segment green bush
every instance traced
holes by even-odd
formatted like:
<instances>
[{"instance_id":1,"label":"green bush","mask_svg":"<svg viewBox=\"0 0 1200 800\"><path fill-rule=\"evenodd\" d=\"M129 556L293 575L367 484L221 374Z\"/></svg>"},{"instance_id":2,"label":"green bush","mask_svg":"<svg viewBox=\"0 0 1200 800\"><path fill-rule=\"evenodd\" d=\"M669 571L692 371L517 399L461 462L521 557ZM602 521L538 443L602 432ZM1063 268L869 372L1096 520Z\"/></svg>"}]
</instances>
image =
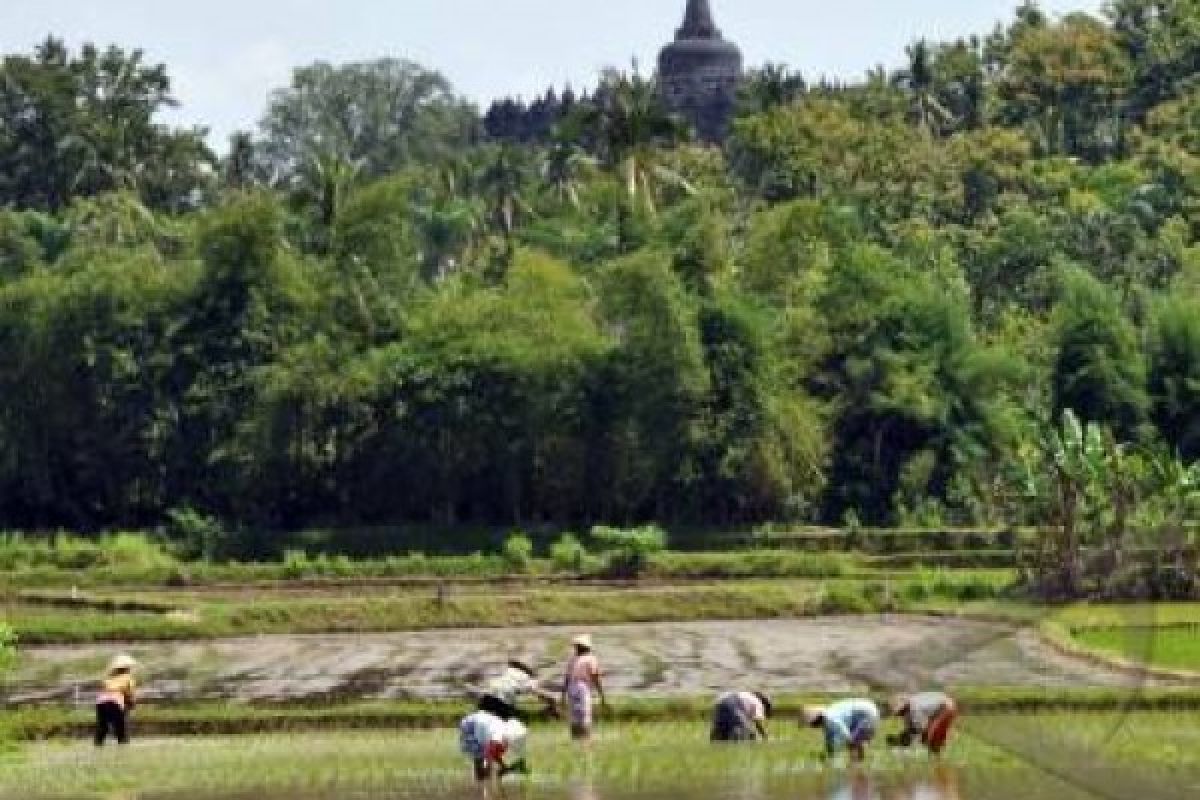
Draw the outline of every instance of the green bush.
<instances>
[{"instance_id":1,"label":"green bush","mask_svg":"<svg viewBox=\"0 0 1200 800\"><path fill-rule=\"evenodd\" d=\"M284 576L289 579L301 579L309 576L311 568L311 561L307 553L301 550L289 550L284 553L283 563L282 567Z\"/></svg>"},{"instance_id":2,"label":"green bush","mask_svg":"<svg viewBox=\"0 0 1200 800\"><path fill-rule=\"evenodd\" d=\"M118 533L91 539L61 534L50 537L32 537L17 533L11 533L0 536L0 570L11 571L46 568L66 570L87 570L97 568L147 569L175 566L176 561L159 542L142 533Z\"/></svg>"},{"instance_id":3,"label":"green bush","mask_svg":"<svg viewBox=\"0 0 1200 800\"><path fill-rule=\"evenodd\" d=\"M165 528L165 532L170 541L175 544L181 558L190 561L214 561L227 555L229 535L226 528L217 518L203 514L190 507L185 507L167 511L168 522Z\"/></svg>"},{"instance_id":4,"label":"green bush","mask_svg":"<svg viewBox=\"0 0 1200 800\"><path fill-rule=\"evenodd\" d=\"M15 632L8 626L0 621L0 684L2 684L5 677L15 664L17 638ZM11 748L14 737L8 718L10 714L0 714L0 754Z\"/></svg>"},{"instance_id":5,"label":"green bush","mask_svg":"<svg viewBox=\"0 0 1200 800\"><path fill-rule=\"evenodd\" d=\"M581 574L586 570L588 559L588 552L580 540L574 534L564 533L550 548L550 559L555 570L562 572L571 572Z\"/></svg>"},{"instance_id":6,"label":"green bush","mask_svg":"<svg viewBox=\"0 0 1200 800\"><path fill-rule=\"evenodd\" d=\"M7 624L0 622L0 677L6 674L15 664L17 639L15 632Z\"/></svg>"},{"instance_id":7,"label":"green bush","mask_svg":"<svg viewBox=\"0 0 1200 800\"><path fill-rule=\"evenodd\" d=\"M173 567L177 562L160 543L143 534L137 533L118 533L100 540L101 557L105 566L144 569Z\"/></svg>"},{"instance_id":8,"label":"green bush","mask_svg":"<svg viewBox=\"0 0 1200 800\"><path fill-rule=\"evenodd\" d=\"M651 557L666 550L667 544L667 535L661 528L652 525L629 529L621 529L599 526L592 529L591 537L596 543L604 560L606 572L613 577L636 578L644 574L649 566Z\"/></svg>"},{"instance_id":9,"label":"green bush","mask_svg":"<svg viewBox=\"0 0 1200 800\"><path fill-rule=\"evenodd\" d=\"M819 614L864 614L879 610L865 594L864 592L847 587L836 586L826 590L822 596L819 606Z\"/></svg>"},{"instance_id":10,"label":"green bush","mask_svg":"<svg viewBox=\"0 0 1200 800\"><path fill-rule=\"evenodd\" d=\"M502 552L502 556L505 566L513 573L526 573L530 571L534 555L534 546L532 541L526 534L515 532L505 540Z\"/></svg>"}]
</instances>

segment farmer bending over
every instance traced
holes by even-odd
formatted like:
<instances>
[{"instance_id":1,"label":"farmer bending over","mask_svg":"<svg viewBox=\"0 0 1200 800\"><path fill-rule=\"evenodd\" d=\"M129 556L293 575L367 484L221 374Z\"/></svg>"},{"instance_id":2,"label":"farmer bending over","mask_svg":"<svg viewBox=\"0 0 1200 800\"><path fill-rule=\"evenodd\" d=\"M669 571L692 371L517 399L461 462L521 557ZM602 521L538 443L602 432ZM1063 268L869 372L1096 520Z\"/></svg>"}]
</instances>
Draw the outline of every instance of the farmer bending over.
<instances>
[{"instance_id":1,"label":"farmer bending over","mask_svg":"<svg viewBox=\"0 0 1200 800\"><path fill-rule=\"evenodd\" d=\"M710 738L714 742L742 742L769 739L766 722L772 713L772 706L768 696L759 692L732 691L721 695L717 700L714 710L713 724Z\"/></svg>"},{"instance_id":2,"label":"farmer bending over","mask_svg":"<svg viewBox=\"0 0 1200 800\"><path fill-rule=\"evenodd\" d=\"M908 696L902 696L892 701L890 709L892 715L904 719L904 730L898 735L888 737L888 745L896 747L909 747L917 738L934 755L940 754L946 746L950 732L958 716L957 705L951 697L942 692L926 692Z\"/></svg>"},{"instance_id":3,"label":"farmer bending over","mask_svg":"<svg viewBox=\"0 0 1200 800\"><path fill-rule=\"evenodd\" d=\"M137 664L136 660L127 655L118 655L110 664L95 701L96 719L94 742L97 747L103 747L110 733L114 736L119 745L125 745L129 743L128 724L128 716L136 704L136 687L133 675L133 671Z\"/></svg>"},{"instance_id":4,"label":"farmer bending over","mask_svg":"<svg viewBox=\"0 0 1200 800\"><path fill-rule=\"evenodd\" d=\"M480 690L476 690L479 696L478 710L489 712L503 720L509 720L519 717L518 703L521 696L535 696L544 702L547 710L552 716L557 714L556 698L554 694L543 689L537 679L533 669L519 660L511 660L501 673L493 678Z\"/></svg>"},{"instance_id":5,"label":"farmer bending over","mask_svg":"<svg viewBox=\"0 0 1200 800\"><path fill-rule=\"evenodd\" d=\"M528 767L525 755L527 731L523 723L515 719L505 720L486 711L476 711L462 720L460 724L460 750L472 760L475 779L481 783L494 779L498 780L512 773L528 774ZM505 760L511 761L511 767Z\"/></svg>"},{"instance_id":6,"label":"farmer bending over","mask_svg":"<svg viewBox=\"0 0 1200 800\"><path fill-rule=\"evenodd\" d=\"M877 706L869 700L853 699L839 702L825 708L809 707L804 710L804 721L810 727L823 729L826 757L832 757L840 747L846 747L854 761L864 761L866 744L874 738L880 724L880 713Z\"/></svg>"}]
</instances>

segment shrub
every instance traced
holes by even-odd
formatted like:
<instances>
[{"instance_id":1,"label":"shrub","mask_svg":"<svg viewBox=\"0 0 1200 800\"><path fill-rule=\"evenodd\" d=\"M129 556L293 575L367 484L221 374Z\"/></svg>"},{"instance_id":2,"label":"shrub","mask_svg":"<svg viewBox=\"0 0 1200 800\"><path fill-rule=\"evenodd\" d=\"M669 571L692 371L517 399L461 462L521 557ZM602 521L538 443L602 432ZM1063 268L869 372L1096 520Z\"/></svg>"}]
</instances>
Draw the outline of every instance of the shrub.
<instances>
[{"instance_id":1,"label":"shrub","mask_svg":"<svg viewBox=\"0 0 1200 800\"><path fill-rule=\"evenodd\" d=\"M99 567L144 569L174 566L175 560L160 543L143 534L135 533L119 533L93 540L62 534L49 538L33 538L17 534L8 534L0 537L0 569L9 571L48 568L64 570L86 570Z\"/></svg>"},{"instance_id":2,"label":"shrub","mask_svg":"<svg viewBox=\"0 0 1200 800\"><path fill-rule=\"evenodd\" d=\"M283 573L286 578L291 579L298 579L306 577L310 574L311 568L311 561L307 553L302 550L288 550L284 553L283 564Z\"/></svg>"},{"instance_id":3,"label":"shrub","mask_svg":"<svg viewBox=\"0 0 1200 800\"><path fill-rule=\"evenodd\" d=\"M227 555L228 534L226 529L217 518L203 514L190 507L170 509L167 513L168 521L164 531L168 539L176 545L181 558L188 561L201 560L210 562Z\"/></svg>"},{"instance_id":4,"label":"shrub","mask_svg":"<svg viewBox=\"0 0 1200 800\"><path fill-rule=\"evenodd\" d=\"M161 544L141 533L118 533L100 540L101 558L105 566L144 569L174 566L177 562Z\"/></svg>"},{"instance_id":5,"label":"shrub","mask_svg":"<svg viewBox=\"0 0 1200 800\"><path fill-rule=\"evenodd\" d=\"M515 532L506 539L503 546L502 555L505 566L510 572L525 573L529 571L533 560L534 552L534 547L531 539L523 533Z\"/></svg>"},{"instance_id":6,"label":"shrub","mask_svg":"<svg viewBox=\"0 0 1200 800\"><path fill-rule=\"evenodd\" d=\"M17 636L14 631L4 623L0 622L0 684L2 684L7 673L15 665ZM0 754L9 748L13 736L9 728L7 719L0 719ZM9 717L9 713L2 716Z\"/></svg>"},{"instance_id":7,"label":"shrub","mask_svg":"<svg viewBox=\"0 0 1200 800\"><path fill-rule=\"evenodd\" d=\"M555 569L564 572L584 573L588 556L587 550L581 542L574 534L565 533L550 547L550 559Z\"/></svg>"},{"instance_id":8,"label":"shrub","mask_svg":"<svg viewBox=\"0 0 1200 800\"><path fill-rule=\"evenodd\" d=\"M664 551L667 546L667 534L655 524L631 529L619 529L600 526L592 529L591 537L597 544L604 559L606 571L612 576L634 578L640 577L646 570L653 555Z\"/></svg>"},{"instance_id":9,"label":"shrub","mask_svg":"<svg viewBox=\"0 0 1200 800\"><path fill-rule=\"evenodd\" d=\"M826 590L822 596L819 608L820 614L865 614L876 610L871 601L863 592L840 586L836 586Z\"/></svg>"},{"instance_id":10,"label":"shrub","mask_svg":"<svg viewBox=\"0 0 1200 800\"><path fill-rule=\"evenodd\" d=\"M4 675L14 666L16 658L16 650L17 638L15 632L6 624L0 622L0 676Z\"/></svg>"}]
</instances>

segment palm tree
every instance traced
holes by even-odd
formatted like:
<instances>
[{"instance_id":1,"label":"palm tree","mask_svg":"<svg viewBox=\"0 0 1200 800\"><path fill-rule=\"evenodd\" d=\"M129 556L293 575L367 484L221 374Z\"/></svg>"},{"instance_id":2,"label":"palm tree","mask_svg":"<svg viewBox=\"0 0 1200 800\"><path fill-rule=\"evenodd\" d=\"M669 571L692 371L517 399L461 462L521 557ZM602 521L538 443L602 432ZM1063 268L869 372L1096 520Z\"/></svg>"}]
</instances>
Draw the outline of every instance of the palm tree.
<instances>
[{"instance_id":1,"label":"palm tree","mask_svg":"<svg viewBox=\"0 0 1200 800\"><path fill-rule=\"evenodd\" d=\"M658 187L664 183L681 186L688 191L694 191L681 176L662 165L661 158L662 151L687 139L687 130L683 122L668 112L661 102L653 83L642 78L636 72L631 76L609 74L597 94L587 120L597 137L597 145L602 162L617 175L630 201L640 201L649 212L654 213Z\"/></svg>"},{"instance_id":2,"label":"palm tree","mask_svg":"<svg viewBox=\"0 0 1200 800\"><path fill-rule=\"evenodd\" d=\"M441 281L460 268L463 263L469 259L479 234L479 219L476 210L469 200L437 193L425 202L414 206L415 217L424 239L422 262L426 279L434 282Z\"/></svg>"},{"instance_id":3,"label":"palm tree","mask_svg":"<svg viewBox=\"0 0 1200 800\"><path fill-rule=\"evenodd\" d=\"M252 134L244 131L238 131L231 135L229 153L222 163L222 183L228 189L242 189L250 187L258 183L259 175L256 148Z\"/></svg>"},{"instance_id":4,"label":"palm tree","mask_svg":"<svg viewBox=\"0 0 1200 800\"><path fill-rule=\"evenodd\" d=\"M764 113L773 109L790 104L806 91L806 83L799 73L790 71L785 65L768 63L748 76L739 95L739 113L744 115Z\"/></svg>"},{"instance_id":5,"label":"palm tree","mask_svg":"<svg viewBox=\"0 0 1200 800\"><path fill-rule=\"evenodd\" d=\"M299 207L309 209L313 213L315 226L314 245L318 251L326 252L331 248L334 225L346 200L360 176L361 166L330 150L314 152L291 178L291 191L293 202Z\"/></svg>"},{"instance_id":6,"label":"palm tree","mask_svg":"<svg viewBox=\"0 0 1200 800\"><path fill-rule=\"evenodd\" d=\"M475 173L471 164L464 159L451 159L439 168L430 188L426 189L414 204L413 212L423 240L422 265L425 278L432 282L443 280L472 258L483 232L484 226L474 190Z\"/></svg>"},{"instance_id":7,"label":"palm tree","mask_svg":"<svg viewBox=\"0 0 1200 800\"><path fill-rule=\"evenodd\" d=\"M550 145L545 153L539 170L542 181L560 203L567 204L578 210L581 204L579 194L581 178L587 167L594 165L596 161L584 153L571 135L560 126L554 131Z\"/></svg>"},{"instance_id":8,"label":"palm tree","mask_svg":"<svg viewBox=\"0 0 1200 800\"><path fill-rule=\"evenodd\" d=\"M480 188L489 205L489 215L498 226L506 240L511 239L514 232L520 215L528 211L528 206L521 195L525 180L525 171L520 161L520 151L510 145L504 145L498 151L495 157L484 169L480 178Z\"/></svg>"},{"instance_id":9,"label":"palm tree","mask_svg":"<svg viewBox=\"0 0 1200 800\"><path fill-rule=\"evenodd\" d=\"M908 91L910 106L910 116L918 128L930 135L940 132L952 121L953 115L941 102L938 96L937 79L932 52L928 41L921 39L907 49L909 65L895 75L894 84Z\"/></svg>"}]
</instances>

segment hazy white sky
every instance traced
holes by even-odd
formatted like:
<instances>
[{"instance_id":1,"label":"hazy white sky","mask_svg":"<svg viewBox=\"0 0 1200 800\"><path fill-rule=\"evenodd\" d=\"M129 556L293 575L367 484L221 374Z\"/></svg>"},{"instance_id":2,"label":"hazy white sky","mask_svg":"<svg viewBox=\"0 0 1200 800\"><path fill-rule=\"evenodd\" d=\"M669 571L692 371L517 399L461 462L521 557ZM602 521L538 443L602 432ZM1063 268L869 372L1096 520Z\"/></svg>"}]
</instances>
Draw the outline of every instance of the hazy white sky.
<instances>
[{"instance_id":1,"label":"hazy white sky","mask_svg":"<svg viewBox=\"0 0 1200 800\"><path fill-rule=\"evenodd\" d=\"M320 59L338 62L388 56L409 58L444 72L461 92L482 104L499 95L531 95L551 84L590 85L602 66L626 66L635 58L650 71L658 51L681 21L685 0L201 0L0 0L0 52L26 51L51 32L75 46L85 41L144 48L152 59L168 63L182 108L171 117L182 124L207 124L218 147L232 130L255 125L271 88L287 84L291 67ZM937 39L990 30L998 20L1009 19L1020 0L711 0L718 23L745 51L749 65L776 60L800 69L808 76L858 77L875 64L897 64L907 43L922 35ZM1103 0L1044 0L1042 8L1055 13L1101 9Z\"/></svg>"}]
</instances>

